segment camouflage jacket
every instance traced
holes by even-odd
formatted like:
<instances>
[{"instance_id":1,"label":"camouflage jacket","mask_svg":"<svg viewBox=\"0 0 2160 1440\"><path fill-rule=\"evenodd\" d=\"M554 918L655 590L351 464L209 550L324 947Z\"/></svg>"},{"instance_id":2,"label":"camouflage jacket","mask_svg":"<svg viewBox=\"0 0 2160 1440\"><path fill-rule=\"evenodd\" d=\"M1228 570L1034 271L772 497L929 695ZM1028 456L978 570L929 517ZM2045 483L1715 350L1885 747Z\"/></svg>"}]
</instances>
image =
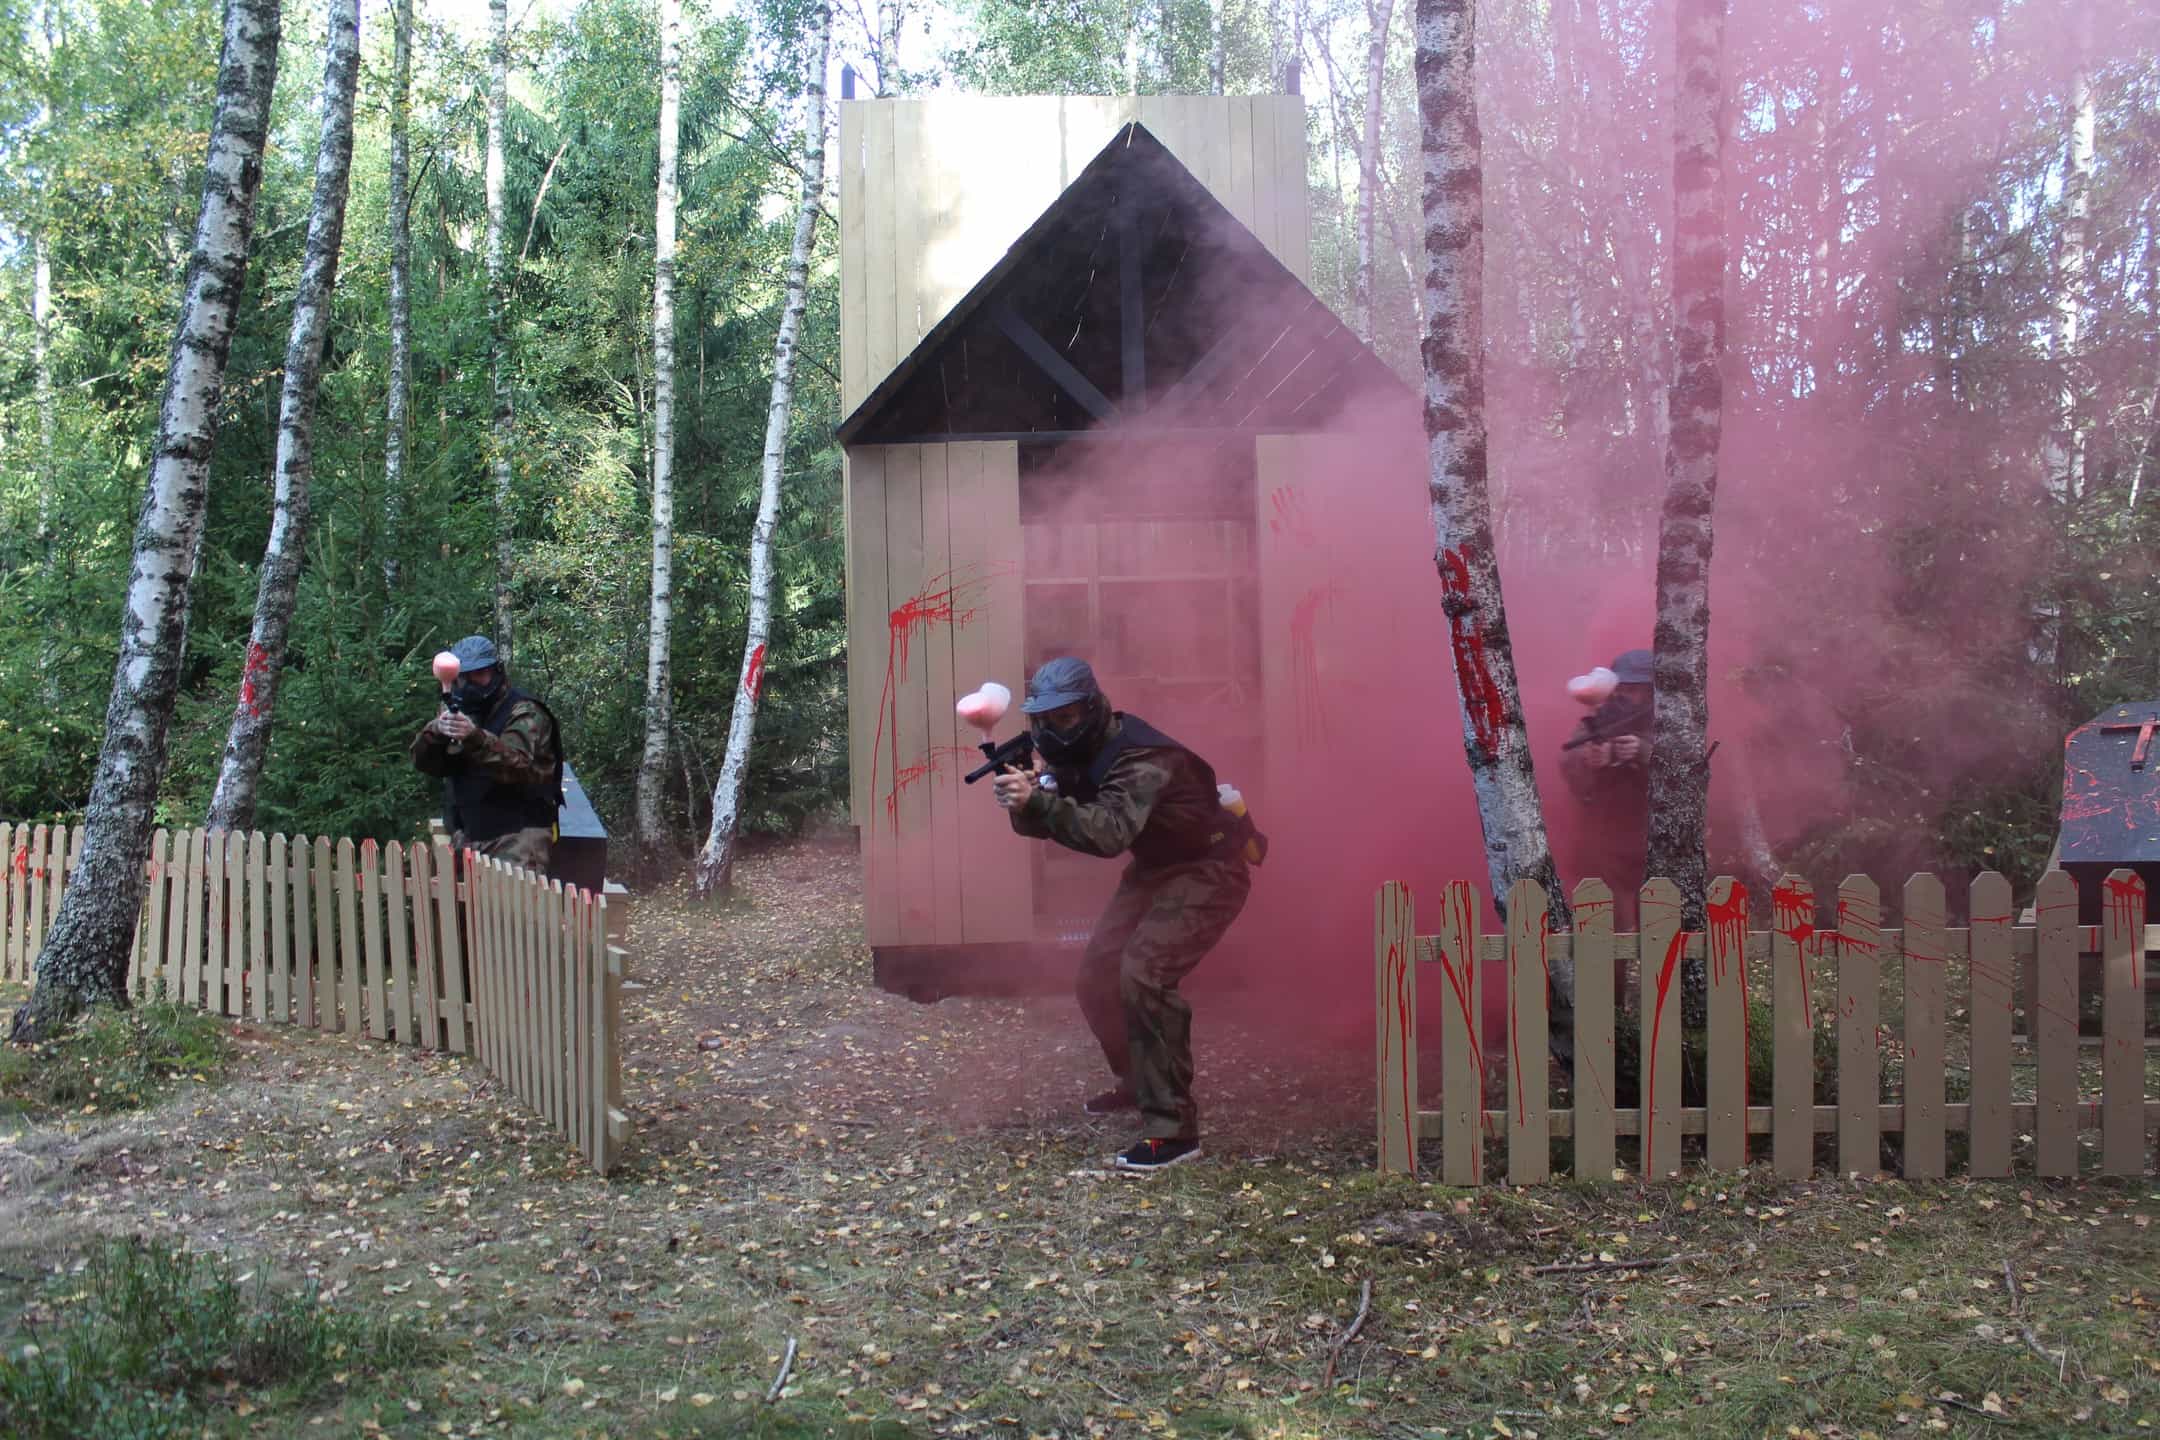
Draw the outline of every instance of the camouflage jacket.
<instances>
[{"instance_id":1,"label":"camouflage jacket","mask_svg":"<svg viewBox=\"0 0 2160 1440\"><path fill-rule=\"evenodd\" d=\"M1144 866L1173 863L1195 857L1224 825L1220 802L1202 762L1182 749L1131 748L1116 756L1092 798L1076 799L1084 784L1079 771L1057 770L1058 793L1038 788L1023 807L1010 814L1014 832L1033 838L1048 839L1077 852L1107 858L1130 852Z\"/></svg>"},{"instance_id":2,"label":"camouflage jacket","mask_svg":"<svg viewBox=\"0 0 2160 1440\"><path fill-rule=\"evenodd\" d=\"M509 715L499 736L479 727L462 742L462 751L452 754L448 739L425 725L412 740L410 751L414 766L426 774L450 779L476 770L501 785L553 785L560 766L559 746L549 714L535 701L522 697L511 700Z\"/></svg>"}]
</instances>

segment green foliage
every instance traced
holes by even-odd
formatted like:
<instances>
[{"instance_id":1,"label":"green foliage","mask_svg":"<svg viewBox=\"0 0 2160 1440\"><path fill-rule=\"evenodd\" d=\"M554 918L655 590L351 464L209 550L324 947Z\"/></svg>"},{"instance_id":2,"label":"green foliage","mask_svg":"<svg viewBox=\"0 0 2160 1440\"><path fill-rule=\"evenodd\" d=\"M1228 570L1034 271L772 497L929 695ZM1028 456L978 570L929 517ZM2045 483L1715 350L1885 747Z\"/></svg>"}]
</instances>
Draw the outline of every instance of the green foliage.
<instances>
[{"instance_id":1,"label":"green foliage","mask_svg":"<svg viewBox=\"0 0 2160 1440\"><path fill-rule=\"evenodd\" d=\"M51 1288L55 1318L43 1324L27 1322L0 1356L0 1429L23 1440L145 1440L200 1435L211 1410L213 1389L229 1386L296 1397L324 1388L335 1371L384 1371L422 1357L422 1337L408 1326L326 1310L310 1292L276 1293L262 1280L244 1289L223 1261L174 1249L165 1242L136 1238L106 1243Z\"/></svg>"},{"instance_id":2,"label":"green foliage","mask_svg":"<svg viewBox=\"0 0 2160 1440\"><path fill-rule=\"evenodd\" d=\"M56 1039L39 1045L0 1047L0 1110L35 1117L55 1112L76 1113L90 1108L101 1114L136 1109L153 1103L181 1077L214 1077L224 1066L227 1050L221 1023L199 1011L159 1001L124 1011L101 1007L84 1014Z\"/></svg>"}]
</instances>

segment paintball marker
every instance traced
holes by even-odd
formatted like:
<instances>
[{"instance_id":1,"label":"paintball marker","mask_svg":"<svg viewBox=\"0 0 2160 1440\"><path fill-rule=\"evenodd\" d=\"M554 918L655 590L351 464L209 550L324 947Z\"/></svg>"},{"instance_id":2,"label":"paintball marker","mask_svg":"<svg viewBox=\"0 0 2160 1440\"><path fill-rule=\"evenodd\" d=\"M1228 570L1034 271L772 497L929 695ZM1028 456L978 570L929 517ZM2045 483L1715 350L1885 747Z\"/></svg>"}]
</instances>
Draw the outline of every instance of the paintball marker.
<instances>
[{"instance_id":1,"label":"paintball marker","mask_svg":"<svg viewBox=\"0 0 2160 1440\"><path fill-rule=\"evenodd\" d=\"M445 713L465 713L463 703L455 690L462 668L461 660L453 653L447 650L435 654L431 666L434 676L441 687L440 701ZM450 754L462 753L462 742L452 741L448 747Z\"/></svg>"},{"instance_id":2,"label":"paintball marker","mask_svg":"<svg viewBox=\"0 0 2160 1440\"><path fill-rule=\"evenodd\" d=\"M994 740L989 733L1006 714L1011 702L1011 692L1006 686L987 681L979 690L961 698L955 706L958 717L983 733L979 747L987 758L984 763L963 777L964 783L971 785L984 777L998 772L1007 766L1032 767L1035 755L1031 732L1024 728L1015 736L1001 743Z\"/></svg>"},{"instance_id":3,"label":"paintball marker","mask_svg":"<svg viewBox=\"0 0 2160 1440\"><path fill-rule=\"evenodd\" d=\"M1583 720L1584 733L1568 740L1562 747L1563 751L1571 751L1587 744L1607 742L1627 734L1639 734L1649 726L1653 711L1653 702L1632 702L1614 696L1607 699Z\"/></svg>"}]
</instances>

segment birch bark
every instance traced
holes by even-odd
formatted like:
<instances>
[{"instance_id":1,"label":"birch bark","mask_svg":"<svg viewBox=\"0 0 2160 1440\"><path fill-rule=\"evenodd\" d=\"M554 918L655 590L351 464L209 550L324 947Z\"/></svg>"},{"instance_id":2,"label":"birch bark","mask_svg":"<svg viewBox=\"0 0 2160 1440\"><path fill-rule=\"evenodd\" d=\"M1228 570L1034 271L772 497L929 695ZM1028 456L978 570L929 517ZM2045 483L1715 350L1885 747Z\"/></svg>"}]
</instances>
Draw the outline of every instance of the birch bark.
<instances>
[{"instance_id":1,"label":"birch bark","mask_svg":"<svg viewBox=\"0 0 2160 1440\"><path fill-rule=\"evenodd\" d=\"M385 550L383 566L386 589L395 592L399 578L399 538L406 500L406 463L410 432L411 348L410 102L411 98L411 58L414 0L395 0L393 11L393 61L389 143L388 214L390 258L388 284L389 372L387 382L385 456Z\"/></svg>"},{"instance_id":2,"label":"birch bark","mask_svg":"<svg viewBox=\"0 0 2160 1440\"><path fill-rule=\"evenodd\" d=\"M644 744L636 782L636 829L641 864L651 866L663 838L662 801L672 724L670 679L672 600L674 401L674 299L680 87L680 0L660 0L661 100L659 123L659 168L656 204L653 321L654 365L653 443L651 462L652 549Z\"/></svg>"},{"instance_id":3,"label":"birch bark","mask_svg":"<svg viewBox=\"0 0 2160 1440\"><path fill-rule=\"evenodd\" d=\"M32 997L13 1019L12 1038L23 1042L48 1037L71 1016L95 1002L125 1006L128 964L144 891L154 803L166 762L168 729L182 666L190 580L199 550L224 374L243 285L277 68L280 21L278 0L227 0L204 188L160 409L153 463L137 526L105 733L88 803L83 856L39 958Z\"/></svg>"},{"instance_id":4,"label":"birch bark","mask_svg":"<svg viewBox=\"0 0 2160 1440\"><path fill-rule=\"evenodd\" d=\"M1361 137L1357 235L1356 305L1362 337L1369 345L1375 336L1376 212L1381 200L1379 168L1387 39L1396 0L1368 0L1367 9L1370 31L1368 45L1364 123Z\"/></svg>"},{"instance_id":5,"label":"birch bark","mask_svg":"<svg viewBox=\"0 0 2160 1440\"><path fill-rule=\"evenodd\" d=\"M484 170L486 221L484 249L487 274L492 394L491 465L496 528L495 643L504 663L510 662L512 645L511 587L514 553L512 534L513 471L511 456L514 416L507 351L507 281L504 248L504 136L507 108L508 0L490 0L491 33Z\"/></svg>"},{"instance_id":6,"label":"birch bark","mask_svg":"<svg viewBox=\"0 0 2160 1440\"><path fill-rule=\"evenodd\" d=\"M804 187L786 275L786 297L775 343L774 371L762 463L760 502L751 538L748 626L726 751L714 787L710 831L695 865L695 887L700 896L727 889L736 852L744 778L768 661L767 647L771 626L772 540L777 521L796 370L796 345L806 301L808 267L821 207L825 148L824 75L830 43L831 12L828 0L815 0L808 18L811 45L804 119Z\"/></svg>"}]
</instances>

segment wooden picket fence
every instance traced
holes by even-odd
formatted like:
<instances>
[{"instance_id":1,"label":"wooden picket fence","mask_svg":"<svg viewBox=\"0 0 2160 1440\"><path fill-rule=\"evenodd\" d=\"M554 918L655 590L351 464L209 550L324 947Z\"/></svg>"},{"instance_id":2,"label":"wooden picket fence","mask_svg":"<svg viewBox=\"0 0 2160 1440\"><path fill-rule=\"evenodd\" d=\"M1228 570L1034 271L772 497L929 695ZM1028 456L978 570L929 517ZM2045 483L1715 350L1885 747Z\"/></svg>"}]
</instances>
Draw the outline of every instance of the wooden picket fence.
<instances>
[{"instance_id":1,"label":"wooden picket fence","mask_svg":"<svg viewBox=\"0 0 2160 1440\"><path fill-rule=\"evenodd\" d=\"M617 1163L627 1138L620 1074L622 949L611 943L606 898L439 842L413 845L199 830L154 832L129 977L137 999L164 998L236 1019L288 1024L471 1056L569 1142L602 1175ZM0 914L0 979L27 983L82 849L81 828L0 824L0 855L7 863Z\"/></svg>"},{"instance_id":2,"label":"wooden picket fence","mask_svg":"<svg viewBox=\"0 0 2160 1440\"><path fill-rule=\"evenodd\" d=\"M1943 882L1922 873L1905 885L1901 929L1882 929L1879 888L1863 875L1840 884L1834 916L1820 925L1810 884L1789 876L1773 889L1771 929L1750 930L1747 889L1722 877L1708 891L1707 935L1682 931L1680 890L1662 878L1641 889L1641 934L1614 934L1611 889L1593 878L1575 889L1572 932L1553 932L1546 892L1528 881L1510 888L1504 935L1480 935L1481 897L1468 882L1445 888L1438 935L1418 935L1411 890L1391 882L1377 893L1375 930L1379 1169L1415 1173L1419 1140L1440 1140L1441 1179L1450 1184L1482 1184L1491 1141L1510 1184L1549 1180L1554 1140L1571 1141L1573 1175L1592 1182L1625 1178L1616 1162L1632 1154L1632 1174L1664 1179L1682 1167L1682 1135L1701 1136L1709 1167L1734 1171L1748 1164L1750 1137L1766 1136L1773 1172L1797 1180L1813 1170L1818 1134L1834 1134L1837 1173L1878 1174L1884 1133L1899 1133L1905 1177L1942 1178L1950 1132L1967 1136L1966 1170L1976 1178L2011 1175L2016 1137L2030 1137L2032 1170L2043 1178L2078 1174L2081 1131L2099 1131L2099 1171L2132 1176L2145 1172L2147 1131L2160 1121L2160 1102L2146 1095L2144 882L2128 869L2107 877L2101 925L2080 925L2074 879L2058 869L2041 878L2030 925L2015 925L2008 880L1992 871L1973 880L1965 927L1949 926ZM1549 1080L1549 970L1562 959L1573 964L1575 1077L1570 1108L1553 1108ZM1681 968L1689 958L1707 962L1704 1106L1682 1104ZM1635 972L1642 1080L1628 1107L1615 1104L1616 973ZM2101 978L2100 1096L2080 1095L2080 956L2096 954ZM1419 1110L1419 973L1439 971L1440 1110ZM1751 972L1769 982L1772 1093L1750 1095L1747 1021ZM2037 999L2029 1018L2032 1099L2014 1099L2012 1021L2020 966L2035 974ZM1488 1055L1479 1020L1481 973L1492 964L1506 977L1505 1055ZM1946 1017L1962 1011L1969 1098L1946 1099ZM1836 1104L1816 1103L1816 1034L1834 1024ZM1902 975L1902 1019L1893 1036L1879 1023L1885 964ZM1893 1099L1882 1093L1884 1045L1902 1050L1902 1086ZM1488 1072L1505 1066L1502 1109L1484 1109ZM1815 977L1835 979L1827 1017L1816 997Z\"/></svg>"}]
</instances>

